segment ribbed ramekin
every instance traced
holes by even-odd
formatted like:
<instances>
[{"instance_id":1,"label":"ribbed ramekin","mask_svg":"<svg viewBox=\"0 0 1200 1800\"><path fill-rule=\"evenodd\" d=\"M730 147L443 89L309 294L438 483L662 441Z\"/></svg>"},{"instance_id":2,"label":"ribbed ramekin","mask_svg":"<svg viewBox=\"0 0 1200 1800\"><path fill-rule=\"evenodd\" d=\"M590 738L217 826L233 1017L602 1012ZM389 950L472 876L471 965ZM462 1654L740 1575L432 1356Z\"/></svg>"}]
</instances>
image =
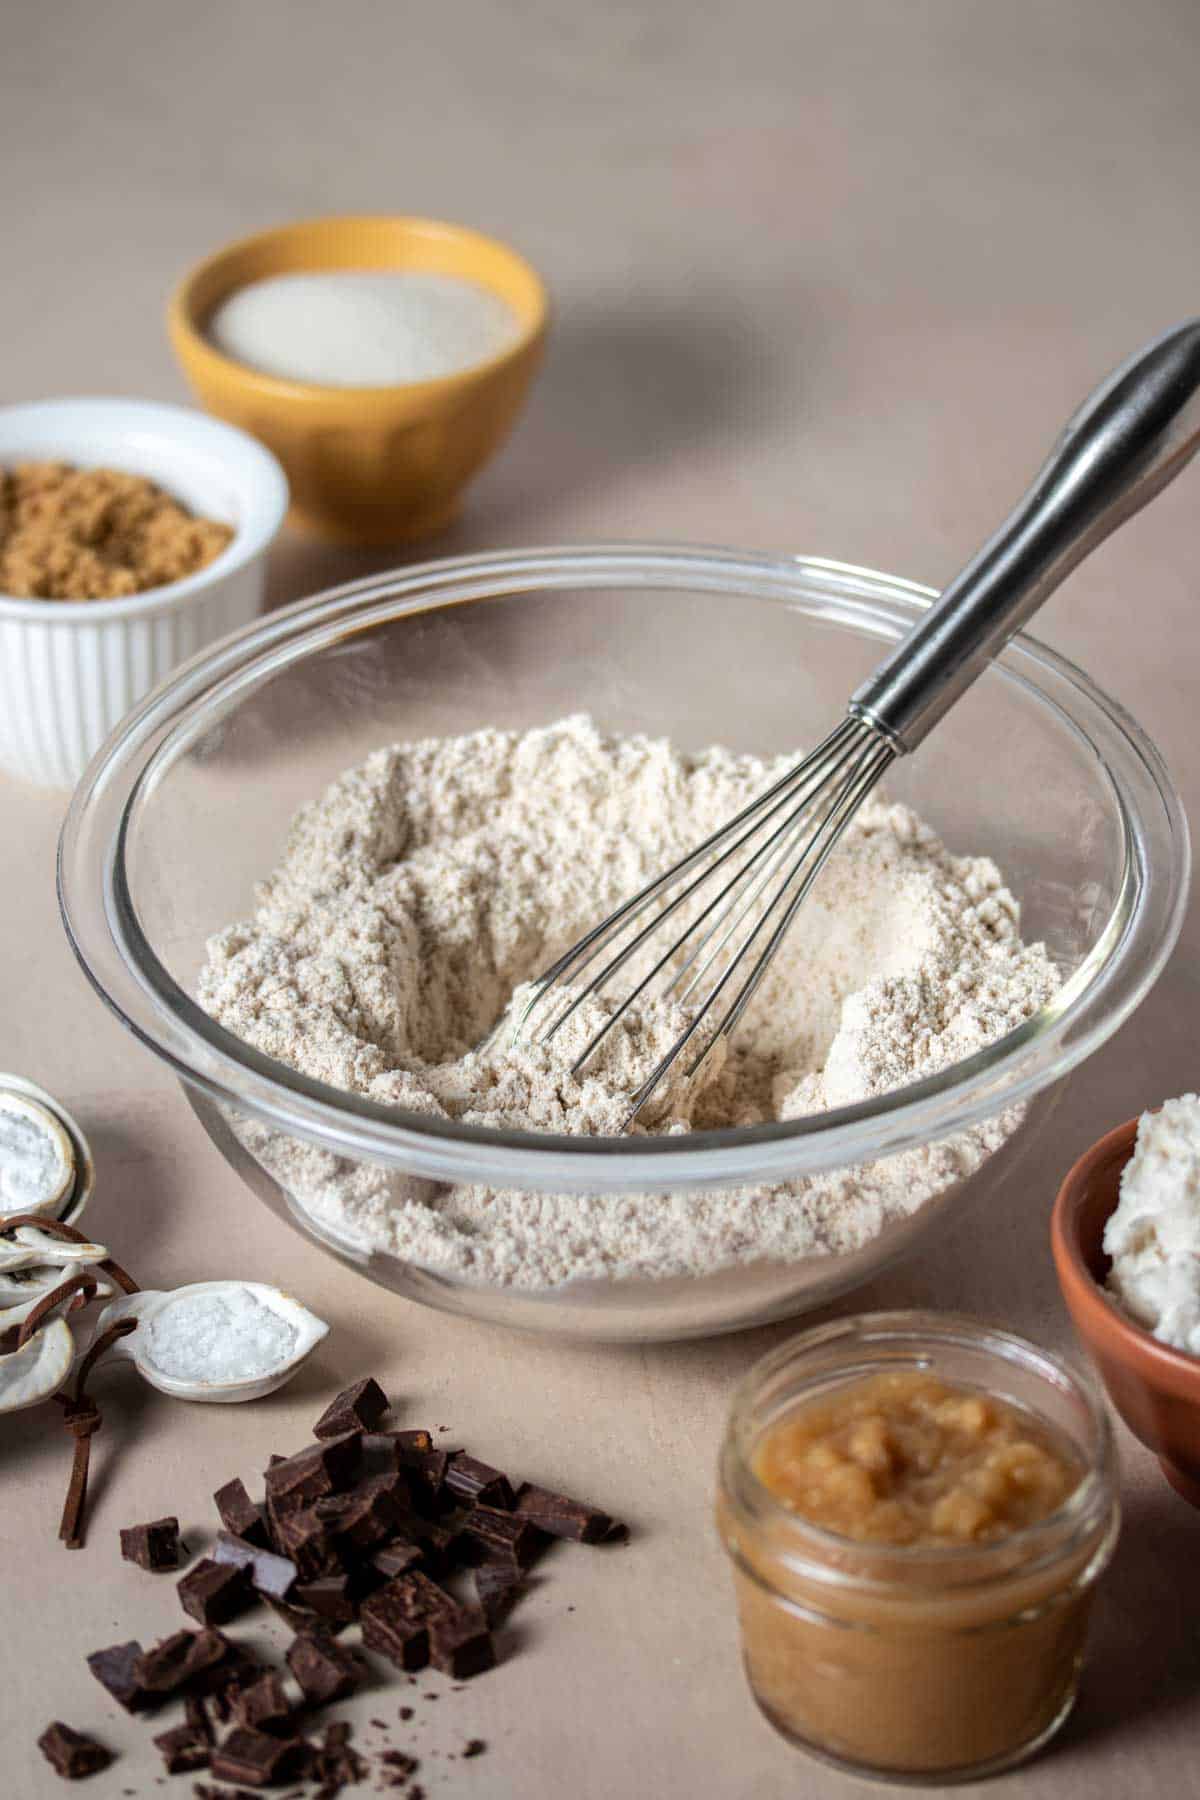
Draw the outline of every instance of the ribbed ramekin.
<instances>
[{"instance_id":1,"label":"ribbed ramekin","mask_svg":"<svg viewBox=\"0 0 1200 1800\"><path fill-rule=\"evenodd\" d=\"M187 408L135 400L87 396L0 408L0 467L23 460L64 460L80 466L110 466L155 481L194 511L234 525L234 538L206 568L181 581L121 599L73 602L0 596L0 768L39 785L72 787L99 745L136 702L181 662L217 638L255 618L261 604L267 552L289 504L287 481L276 458L246 433Z\"/></svg>"}]
</instances>

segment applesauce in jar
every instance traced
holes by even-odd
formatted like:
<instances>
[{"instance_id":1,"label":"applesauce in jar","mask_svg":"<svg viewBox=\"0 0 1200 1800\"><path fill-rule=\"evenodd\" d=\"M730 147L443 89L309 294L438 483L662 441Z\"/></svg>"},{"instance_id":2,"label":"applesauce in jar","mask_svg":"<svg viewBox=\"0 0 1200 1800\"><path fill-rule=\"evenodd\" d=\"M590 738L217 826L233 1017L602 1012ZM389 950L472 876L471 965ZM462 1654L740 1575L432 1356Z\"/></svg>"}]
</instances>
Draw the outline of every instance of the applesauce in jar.
<instances>
[{"instance_id":1,"label":"applesauce in jar","mask_svg":"<svg viewBox=\"0 0 1200 1800\"><path fill-rule=\"evenodd\" d=\"M1002 1400L975 1389L947 1383L928 1372L910 1369L868 1376L802 1408L770 1428L757 1448L753 1465L759 1481L786 1506L824 1529L861 1541L926 1546L990 1540L1037 1523L1058 1508L1079 1483L1084 1469L1069 1439Z\"/></svg>"},{"instance_id":2,"label":"applesauce in jar","mask_svg":"<svg viewBox=\"0 0 1200 1800\"><path fill-rule=\"evenodd\" d=\"M969 1321L932 1315L873 1315L809 1332L758 1364L736 1399L721 1459L718 1523L734 1567L745 1664L753 1694L770 1721L794 1742L861 1771L925 1780L953 1780L1002 1768L1037 1749L1063 1723L1078 1685L1093 1587L1111 1556L1118 1522L1111 1440L1103 1410L1091 1384L1031 1343Z\"/></svg>"}]
</instances>

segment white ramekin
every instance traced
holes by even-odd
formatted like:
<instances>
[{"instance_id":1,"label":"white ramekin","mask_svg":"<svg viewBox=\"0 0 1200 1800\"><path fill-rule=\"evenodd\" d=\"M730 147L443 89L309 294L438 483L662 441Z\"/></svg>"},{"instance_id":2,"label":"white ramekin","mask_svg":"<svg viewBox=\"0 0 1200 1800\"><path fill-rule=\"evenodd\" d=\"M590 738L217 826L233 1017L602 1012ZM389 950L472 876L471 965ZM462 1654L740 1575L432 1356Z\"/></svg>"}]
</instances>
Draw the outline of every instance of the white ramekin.
<instances>
[{"instance_id":1,"label":"white ramekin","mask_svg":"<svg viewBox=\"0 0 1200 1800\"><path fill-rule=\"evenodd\" d=\"M42 786L72 787L99 745L134 704L175 666L215 639L254 618L261 604L267 550L280 528L288 503L288 483L277 458L248 434L196 411L172 405L119 398L66 398L0 408L0 467L20 460L57 459L83 466L107 466L151 478L194 511L235 526L233 541L211 564L184 580L121 599L72 602L0 596L0 768Z\"/></svg>"}]
</instances>

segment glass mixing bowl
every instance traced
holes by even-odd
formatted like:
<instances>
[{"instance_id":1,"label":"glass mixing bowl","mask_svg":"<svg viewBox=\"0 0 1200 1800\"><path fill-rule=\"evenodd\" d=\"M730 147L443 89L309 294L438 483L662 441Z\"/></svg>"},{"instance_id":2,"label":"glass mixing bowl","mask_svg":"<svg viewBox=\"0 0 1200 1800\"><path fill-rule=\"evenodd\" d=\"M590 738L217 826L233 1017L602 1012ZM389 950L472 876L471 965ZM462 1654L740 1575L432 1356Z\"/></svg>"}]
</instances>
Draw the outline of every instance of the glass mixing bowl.
<instances>
[{"instance_id":1,"label":"glass mixing bowl","mask_svg":"<svg viewBox=\"0 0 1200 1800\"><path fill-rule=\"evenodd\" d=\"M911 583L821 560L767 558L706 549L601 547L502 553L417 566L296 604L228 638L185 666L127 719L96 757L75 793L60 842L59 893L68 933L91 982L129 1028L174 1069L215 1144L271 1208L386 1288L446 1310L558 1334L626 1341L695 1337L798 1314L856 1286L916 1243L971 1185L994 1184L1028 1142L1052 1084L1101 1044L1145 996L1179 934L1190 853L1182 805L1155 749L1136 724L1069 663L1028 639L1017 639L923 747L888 773L891 795L915 807L957 850L994 855L1023 905L1023 935L1046 942L1066 979L1052 1006L998 1043L933 1077L869 1103L758 1128L630 1139L569 1138L444 1123L364 1100L293 1073L218 1027L191 999L208 934L251 911L253 883L277 863L293 811L379 744L493 726L528 728L585 709L608 731L665 733L686 749L716 741L770 755L814 742L839 719L845 698L934 597ZM395 1177L572 1194L697 1193L858 1165L937 1141L1020 1104L1025 1122L983 1169L851 1254L739 1266L697 1279L590 1281L542 1291L470 1285L388 1255L367 1255L316 1224L279 1165L296 1140Z\"/></svg>"}]
</instances>

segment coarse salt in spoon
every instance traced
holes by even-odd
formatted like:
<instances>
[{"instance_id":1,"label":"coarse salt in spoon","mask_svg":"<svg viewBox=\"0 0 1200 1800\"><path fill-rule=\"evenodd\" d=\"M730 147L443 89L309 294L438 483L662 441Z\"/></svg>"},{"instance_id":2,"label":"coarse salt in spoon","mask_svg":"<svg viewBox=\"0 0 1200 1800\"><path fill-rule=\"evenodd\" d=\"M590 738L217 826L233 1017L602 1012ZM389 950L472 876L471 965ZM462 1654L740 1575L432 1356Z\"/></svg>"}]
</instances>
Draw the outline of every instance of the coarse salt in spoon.
<instances>
[{"instance_id":1,"label":"coarse salt in spoon","mask_svg":"<svg viewBox=\"0 0 1200 1800\"><path fill-rule=\"evenodd\" d=\"M172 1397L202 1402L231 1403L254 1399L274 1391L289 1381L328 1332L328 1325L283 1291L261 1283L233 1280L199 1282L171 1290L142 1291L119 1298L106 1308L96 1326L102 1332L119 1318L137 1318L138 1329L112 1346L112 1357L129 1359L146 1382Z\"/></svg>"},{"instance_id":2,"label":"coarse salt in spoon","mask_svg":"<svg viewBox=\"0 0 1200 1800\"><path fill-rule=\"evenodd\" d=\"M0 1217L30 1213L55 1214L75 1181L76 1169L74 1149L66 1129L50 1110L29 1097L11 1092L0 1092Z\"/></svg>"}]
</instances>

